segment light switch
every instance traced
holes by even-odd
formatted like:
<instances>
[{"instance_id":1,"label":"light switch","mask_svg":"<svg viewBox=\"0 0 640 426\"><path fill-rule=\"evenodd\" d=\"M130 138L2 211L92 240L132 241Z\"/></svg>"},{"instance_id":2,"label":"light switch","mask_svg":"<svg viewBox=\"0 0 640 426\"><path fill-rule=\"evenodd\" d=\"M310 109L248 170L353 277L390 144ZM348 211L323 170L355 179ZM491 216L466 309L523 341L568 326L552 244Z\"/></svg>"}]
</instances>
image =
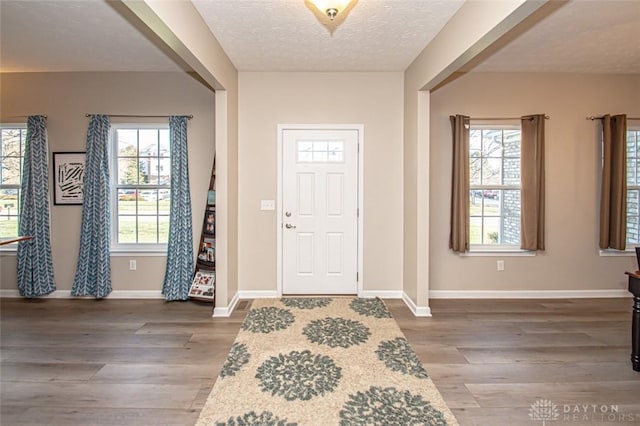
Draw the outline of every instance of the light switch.
<instances>
[{"instance_id":1,"label":"light switch","mask_svg":"<svg viewBox=\"0 0 640 426\"><path fill-rule=\"evenodd\" d=\"M275 200L261 200L261 210L275 210Z\"/></svg>"}]
</instances>

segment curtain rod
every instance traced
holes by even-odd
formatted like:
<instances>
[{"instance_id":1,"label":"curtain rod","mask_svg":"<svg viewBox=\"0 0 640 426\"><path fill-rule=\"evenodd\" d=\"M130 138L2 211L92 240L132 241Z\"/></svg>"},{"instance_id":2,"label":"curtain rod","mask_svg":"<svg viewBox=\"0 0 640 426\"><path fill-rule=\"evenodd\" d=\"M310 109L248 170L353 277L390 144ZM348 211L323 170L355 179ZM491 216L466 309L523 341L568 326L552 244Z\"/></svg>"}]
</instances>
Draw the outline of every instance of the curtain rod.
<instances>
[{"instance_id":1,"label":"curtain rod","mask_svg":"<svg viewBox=\"0 0 640 426\"><path fill-rule=\"evenodd\" d=\"M596 120L600 120L604 118L604 116L587 116L586 119L589 120L593 121ZM627 116L627 120L640 120L640 118L628 117Z\"/></svg>"},{"instance_id":2,"label":"curtain rod","mask_svg":"<svg viewBox=\"0 0 640 426\"><path fill-rule=\"evenodd\" d=\"M471 120L483 121L481 120L491 121L496 120L494 121L511 120L518 120L522 118L523 117L470 117L470 121ZM545 115L545 119L550 119L550 115Z\"/></svg>"},{"instance_id":3,"label":"curtain rod","mask_svg":"<svg viewBox=\"0 0 640 426\"><path fill-rule=\"evenodd\" d=\"M141 117L152 118L167 118L171 116L167 115L142 115L120 114L106 114L110 117L131 118ZM193 119L193 114L190 114L185 116L189 119ZM91 114L86 113L84 117L89 117L93 114Z\"/></svg>"},{"instance_id":4,"label":"curtain rod","mask_svg":"<svg viewBox=\"0 0 640 426\"><path fill-rule=\"evenodd\" d=\"M40 115L44 117L46 120L47 116L48 115L36 114L33 114L29 115L20 115L8 116L5 118L27 118L33 115Z\"/></svg>"}]
</instances>

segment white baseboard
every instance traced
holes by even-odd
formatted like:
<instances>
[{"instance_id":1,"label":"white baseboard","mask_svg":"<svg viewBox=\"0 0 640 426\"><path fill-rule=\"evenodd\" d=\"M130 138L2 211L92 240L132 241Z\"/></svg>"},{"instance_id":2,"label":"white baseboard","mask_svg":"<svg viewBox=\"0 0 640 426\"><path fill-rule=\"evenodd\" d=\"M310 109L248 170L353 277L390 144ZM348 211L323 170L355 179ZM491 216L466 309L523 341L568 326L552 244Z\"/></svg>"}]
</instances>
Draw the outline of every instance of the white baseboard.
<instances>
[{"instance_id":1,"label":"white baseboard","mask_svg":"<svg viewBox=\"0 0 640 426\"><path fill-rule=\"evenodd\" d=\"M121 290L117 290L111 292L107 298L130 299L164 299L164 295L162 294L160 290L138 291Z\"/></svg>"},{"instance_id":2,"label":"white baseboard","mask_svg":"<svg viewBox=\"0 0 640 426\"><path fill-rule=\"evenodd\" d=\"M393 299L401 299L403 291L380 290L363 290L360 297L365 298L372 298Z\"/></svg>"},{"instance_id":3,"label":"white baseboard","mask_svg":"<svg viewBox=\"0 0 640 426\"><path fill-rule=\"evenodd\" d=\"M242 291L238 291L239 299L254 299L275 298L279 298L278 292L277 290L263 291L259 291L246 290Z\"/></svg>"},{"instance_id":4,"label":"white baseboard","mask_svg":"<svg viewBox=\"0 0 640 426\"><path fill-rule=\"evenodd\" d=\"M163 299L164 297L161 293L161 291L155 290L150 290L146 291L142 290L114 290L105 298L112 299ZM41 298L46 298L57 299L62 298L85 299L94 299L94 296L72 296L70 290L57 290L45 296L41 296ZM0 290L0 298L18 298L22 297L17 290Z\"/></svg>"},{"instance_id":5,"label":"white baseboard","mask_svg":"<svg viewBox=\"0 0 640 426\"><path fill-rule=\"evenodd\" d=\"M439 298L462 299L553 299L576 298L622 298L631 297L631 295L627 290L619 289L614 289L610 290L433 290L429 292L429 297L435 299Z\"/></svg>"},{"instance_id":6,"label":"white baseboard","mask_svg":"<svg viewBox=\"0 0 640 426\"><path fill-rule=\"evenodd\" d=\"M410 309L414 316L419 317L432 317L431 311L429 306L417 306L409 296L404 292L402 292L402 298L406 305Z\"/></svg>"},{"instance_id":7,"label":"white baseboard","mask_svg":"<svg viewBox=\"0 0 640 426\"><path fill-rule=\"evenodd\" d=\"M429 307L418 307L403 291L381 290L378 291L374 290L370 291L364 290L360 297L367 298L374 298L378 297L384 299L403 299L415 317L431 317L431 311ZM280 298L277 291L239 291L238 294L240 299ZM214 316L218 316L217 313L218 307L214 312Z\"/></svg>"},{"instance_id":8,"label":"white baseboard","mask_svg":"<svg viewBox=\"0 0 640 426\"><path fill-rule=\"evenodd\" d=\"M0 298L16 298L21 297L18 290L0 290Z\"/></svg>"},{"instance_id":9,"label":"white baseboard","mask_svg":"<svg viewBox=\"0 0 640 426\"><path fill-rule=\"evenodd\" d=\"M259 291L245 290L238 292L240 299L254 299L275 298L279 298L278 292L273 290L269 291ZM390 299L398 299L402 298L402 291L398 291L380 290L378 291L374 290L370 291L364 290L360 297L365 298L377 298L375 297ZM301 297L305 297L303 294Z\"/></svg>"},{"instance_id":10,"label":"white baseboard","mask_svg":"<svg viewBox=\"0 0 640 426\"><path fill-rule=\"evenodd\" d=\"M214 308L213 315L211 316L216 317L229 317L235 308L240 299L239 294L237 291L232 298L229 304L229 306L225 307L218 308L218 307Z\"/></svg>"}]
</instances>

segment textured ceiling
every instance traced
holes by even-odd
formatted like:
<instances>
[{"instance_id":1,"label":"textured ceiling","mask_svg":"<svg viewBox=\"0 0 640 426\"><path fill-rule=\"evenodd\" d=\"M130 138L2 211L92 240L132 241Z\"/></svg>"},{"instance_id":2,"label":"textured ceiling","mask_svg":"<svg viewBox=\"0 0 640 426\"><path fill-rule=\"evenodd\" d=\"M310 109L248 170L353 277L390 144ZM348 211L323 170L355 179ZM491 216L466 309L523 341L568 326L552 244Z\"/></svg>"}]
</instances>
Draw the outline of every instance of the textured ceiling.
<instances>
[{"instance_id":1,"label":"textured ceiling","mask_svg":"<svg viewBox=\"0 0 640 426\"><path fill-rule=\"evenodd\" d=\"M492 72L567 72L590 73L640 73L640 0L614 1L575 0L563 6L478 65L473 71Z\"/></svg>"},{"instance_id":2,"label":"textured ceiling","mask_svg":"<svg viewBox=\"0 0 640 426\"><path fill-rule=\"evenodd\" d=\"M340 24L331 31L324 26L329 21L311 8L306 0L193 0L196 6L238 69L245 71L361 71L404 70L462 4L462 0L358 0L345 15L337 17ZM143 35L137 22L128 20L116 10L119 3L101 0L0 0L0 72L56 71L179 71L187 68L173 56L167 56L168 50L152 35ZM484 53L467 71L640 73L640 0L572 0L524 32L492 54Z\"/></svg>"},{"instance_id":3,"label":"textured ceiling","mask_svg":"<svg viewBox=\"0 0 640 426\"><path fill-rule=\"evenodd\" d=\"M463 0L361 0L352 4L346 16L338 16L335 20L343 19L342 23L331 33L323 23L331 22L302 0L193 0L194 4L239 71L404 71L462 4Z\"/></svg>"},{"instance_id":4,"label":"textured ceiling","mask_svg":"<svg viewBox=\"0 0 640 426\"><path fill-rule=\"evenodd\" d=\"M70 71L181 71L180 67L136 29L105 1L97 0L20 1L10 0L0 0L0 71L5 72Z\"/></svg>"}]
</instances>

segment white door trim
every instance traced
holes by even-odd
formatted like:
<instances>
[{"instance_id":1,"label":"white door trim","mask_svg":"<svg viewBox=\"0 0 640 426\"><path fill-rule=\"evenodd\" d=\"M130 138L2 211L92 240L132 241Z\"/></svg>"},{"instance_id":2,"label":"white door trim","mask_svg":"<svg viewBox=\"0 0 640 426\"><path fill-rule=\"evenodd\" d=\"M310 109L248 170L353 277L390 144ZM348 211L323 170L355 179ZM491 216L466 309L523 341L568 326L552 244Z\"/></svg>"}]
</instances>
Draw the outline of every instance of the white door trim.
<instances>
[{"instance_id":1,"label":"white door trim","mask_svg":"<svg viewBox=\"0 0 640 426\"><path fill-rule=\"evenodd\" d=\"M364 210L363 205L364 183L364 125L360 124L279 124L277 127L277 191L276 210L277 218L276 223L277 245L277 293L280 298L283 293L283 265L282 252L283 248L282 237L283 225L282 208L283 184L283 132L286 130L353 130L358 132L358 198L357 202L359 213L357 220L357 230L358 234L357 241L357 254L358 258L357 265L358 280L357 285L357 293L360 298L363 293L364 284L363 263L363 236Z\"/></svg>"}]
</instances>

